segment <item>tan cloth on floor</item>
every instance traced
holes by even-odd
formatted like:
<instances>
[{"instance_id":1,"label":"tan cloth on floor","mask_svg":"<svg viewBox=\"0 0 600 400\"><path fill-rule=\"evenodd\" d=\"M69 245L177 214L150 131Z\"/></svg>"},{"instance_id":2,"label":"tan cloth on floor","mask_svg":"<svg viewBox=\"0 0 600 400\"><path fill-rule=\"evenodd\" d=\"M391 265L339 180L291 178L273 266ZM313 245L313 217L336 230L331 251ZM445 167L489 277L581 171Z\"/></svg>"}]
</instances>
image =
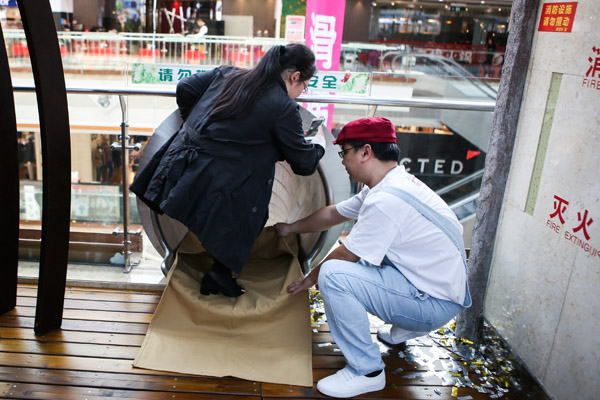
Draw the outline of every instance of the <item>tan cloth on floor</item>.
<instances>
[{"instance_id":1,"label":"tan cloth on floor","mask_svg":"<svg viewBox=\"0 0 600 400\"><path fill-rule=\"evenodd\" d=\"M212 265L212 259L201 246L195 235L189 233L178 250L177 260L170 272L167 286L153 317L143 344L134 362L135 367L200 375L221 376L232 376L250 380L305 386L313 386L310 314L308 298L304 293L291 296L286 293L286 286L303 275L296 256L297 248L294 236L281 239L273 232L263 231L259 237L244 269L237 281L247 292L238 298L228 298L222 295L203 296L199 292L203 272Z\"/></svg>"}]
</instances>

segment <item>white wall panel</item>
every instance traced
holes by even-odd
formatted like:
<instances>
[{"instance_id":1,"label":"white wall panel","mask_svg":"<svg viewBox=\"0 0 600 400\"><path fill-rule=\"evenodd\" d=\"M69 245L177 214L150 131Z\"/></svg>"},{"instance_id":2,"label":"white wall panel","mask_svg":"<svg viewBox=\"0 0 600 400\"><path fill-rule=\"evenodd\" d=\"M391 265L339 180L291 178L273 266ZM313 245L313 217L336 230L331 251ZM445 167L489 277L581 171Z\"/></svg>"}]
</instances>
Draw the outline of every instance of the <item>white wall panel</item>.
<instances>
[{"instance_id":1,"label":"white wall panel","mask_svg":"<svg viewBox=\"0 0 600 400\"><path fill-rule=\"evenodd\" d=\"M600 11L595 0L578 1L572 32L568 33L536 31L528 80L522 105L511 169L499 225L484 313L536 377L543 383L550 395L557 399L594 399L600 392L600 381L596 377L600 363L600 320L596 312L600 306L600 158L598 154L600 143L600 70L595 70L596 62L600 67ZM546 110L553 74L562 74L560 84L557 88L556 107L552 110ZM557 203L554 195L568 201L563 215L564 223L554 214ZM530 190L532 177L536 167L540 168L539 183L532 194ZM540 2L537 24L546 5L561 2L549 0ZM536 201L532 213L526 212L528 197ZM544 133L548 138L547 146L537 147ZM544 115L554 114L543 131ZM541 163L535 164L539 151L545 154ZM587 238L580 226L586 220Z\"/></svg>"}]
</instances>

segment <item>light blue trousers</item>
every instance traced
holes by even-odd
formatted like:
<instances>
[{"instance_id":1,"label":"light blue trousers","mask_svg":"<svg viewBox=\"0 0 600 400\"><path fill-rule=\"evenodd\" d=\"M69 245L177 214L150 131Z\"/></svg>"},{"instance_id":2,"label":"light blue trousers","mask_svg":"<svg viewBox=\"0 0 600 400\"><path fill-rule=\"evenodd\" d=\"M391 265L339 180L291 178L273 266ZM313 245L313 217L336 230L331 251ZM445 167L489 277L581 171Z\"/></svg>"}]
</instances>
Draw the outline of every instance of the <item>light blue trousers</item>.
<instances>
[{"instance_id":1,"label":"light blue trousers","mask_svg":"<svg viewBox=\"0 0 600 400\"><path fill-rule=\"evenodd\" d=\"M333 338L343 354L351 371L359 376L383 369L385 365L382 360L379 346L372 341L367 311L386 322L405 330L405 340L424 335L442 326L465 308L456 303L431 297L427 294L420 291L410 283L398 269L391 265L374 266L362 260L356 263L342 260L329 260L321 266L318 283L323 297L327 319Z\"/></svg>"}]
</instances>

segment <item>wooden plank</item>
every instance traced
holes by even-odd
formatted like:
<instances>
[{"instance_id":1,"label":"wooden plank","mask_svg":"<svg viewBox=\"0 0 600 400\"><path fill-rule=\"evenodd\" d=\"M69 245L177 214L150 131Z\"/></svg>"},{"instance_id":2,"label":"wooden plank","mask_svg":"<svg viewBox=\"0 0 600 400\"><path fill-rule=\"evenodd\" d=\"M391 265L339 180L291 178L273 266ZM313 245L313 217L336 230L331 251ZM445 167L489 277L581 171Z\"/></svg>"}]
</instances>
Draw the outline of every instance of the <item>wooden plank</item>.
<instances>
[{"instance_id":1,"label":"wooden plank","mask_svg":"<svg viewBox=\"0 0 600 400\"><path fill-rule=\"evenodd\" d=\"M10 393L11 384L7 382L0 382L0 393L1 397L0 398L4 399L7 398L9 391Z\"/></svg>"},{"instance_id":2,"label":"wooden plank","mask_svg":"<svg viewBox=\"0 0 600 400\"><path fill-rule=\"evenodd\" d=\"M60 342L83 343L111 345L134 346L139 346L143 343L144 335L128 334L103 333L95 332L85 332L61 330L48 333L44 335L35 335L32 329L14 328L9 328L5 327L0 329L0 339L34 340L41 343L46 342Z\"/></svg>"},{"instance_id":3,"label":"wooden plank","mask_svg":"<svg viewBox=\"0 0 600 400\"><path fill-rule=\"evenodd\" d=\"M133 369L131 360L127 360L115 358L105 358L81 356L41 355L42 354L20 353L0 352L0 365L16 367L20 365L36 368L69 369L80 371L90 371L124 373L129 373L160 374L160 372L148 370ZM343 368L346 360L342 357L325 357L313 356L313 369L324 369L335 370ZM385 360L387 368L391 371L401 368L408 372L413 372L418 371L425 372L429 371L429 366L425 367L413 363L409 363L401 359ZM445 371L440 363L431 363L435 371ZM323 358L327 358L327 362L323 362Z\"/></svg>"},{"instance_id":4,"label":"wooden plank","mask_svg":"<svg viewBox=\"0 0 600 400\"><path fill-rule=\"evenodd\" d=\"M120 359L133 361L139 351L139 347L106 345L102 344L90 344L59 342L40 342L28 340L2 340L0 343L0 352L53 355L79 356L84 357L107 358Z\"/></svg>"},{"instance_id":5,"label":"wooden plank","mask_svg":"<svg viewBox=\"0 0 600 400\"><path fill-rule=\"evenodd\" d=\"M400 386L387 382L386 386L383 390L364 394L364 395L353 397L355 399L403 399L420 400L443 399L456 399L452 395L452 387L446 386L410 386L408 385ZM262 383L262 394L264 398L330 398L316 391L316 384L311 388L266 383ZM474 389L468 388L458 388L458 396L470 396L475 400L489 400L489 395L481 393ZM510 400L511 396L505 396L503 399Z\"/></svg>"},{"instance_id":6,"label":"wooden plank","mask_svg":"<svg viewBox=\"0 0 600 400\"><path fill-rule=\"evenodd\" d=\"M151 370L134 368L131 360L110 359L104 358L82 357L46 355L0 352L0 366L13 367L25 366L29 368L52 369L83 371L106 372L128 374L132 373L150 375L160 375L165 372ZM178 375L174 373L168 373L172 375Z\"/></svg>"},{"instance_id":7,"label":"wooden plank","mask_svg":"<svg viewBox=\"0 0 600 400\"><path fill-rule=\"evenodd\" d=\"M158 391L167 391L243 395L251 396L259 394L261 385L259 382L243 380L234 378L220 378L201 376L182 376L160 375L156 376L137 374L121 374L96 372L6 367L0 367L0 381L27 383L36 383L43 382L47 384L120 389L128 389Z\"/></svg>"},{"instance_id":8,"label":"wooden plank","mask_svg":"<svg viewBox=\"0 0 600 400\"><path fill-rule=\"evenodd\" d=\"M408 371L396 372L397 370L386 366L386 379L388 383L393 383L394 385L403 386L409 385L414 386L443 386L445 383L441 376L432 374L428 371L421 371L418 376L410 377L416 373L413 371ZM325 369L313 369L313 375L314 383L336 372L338 370ZM438 371L438 375L442 375L442 371ZM472 382L476 382L474 378Z\"/></svg>"},{"instance_id":9,"label":"wooden plank","mask_svg":"<svg viewBox=\"0 0 600 400\"><path fill-rule=\"evenodd\" d=\"M170 400L179 397L172 392L161 392L111 389L88 387L59 386L55 385L31 384L16 383L11 385L4 398L9 399L13 398L24 399L45 399L54 400L58 398L62 400L103 399L121 399ZM210 399L214 398L214 394L209 394L181 393L181 397L187 399ZM224 395L218 397L222 399L260 399L260 397L253 397Z\"/></svg>"},{"instance_id":10,"label":"wooden plank","mask_svg":"<svg viewBox=\"0 0 600 400\"><path fill-rule=\"evenodd\" d=\"M141 334L145 335L148 328L148 324L129 323L113 322L93 321L67 320L63 320L61 327L62 330L111 333L136 334ZM27 317L3 314L5 315L0 315L0 327L14 327L33 328L34 324L33 318Z\"/></svg>"},{"instance_id":11,"label":"wooden plank","mask_svg":"<svg viewBox=\"0 0 600 400\"><path fill-rule=\"evenodd\" d=\"M45 398L52 399L89 398L138 398L142 399L165 398L229 398L233 396L251 396L267 398L326 398L313 387L309 388L247 381L234 378L213 378L134 368L132 363L143 341L148 324L123 322L131 315L151 316L151 313L133 312L156 304L140 303L129 308L128 302L107 300L91 301L91 297L85 300L73 299L73 309L65 309L65 313L72 312L73 319L63 319L63 330L40 335L34 334L31 306L19 305L13 314L0 316L0 398ZM382 355L386 366L387 385L384 390L356 397L362 399L382 399L399 398L422 399L452 399L452 386L443 386L449 382L446 370L451 354L426 337L411 341L407 350L398 355L398 351L391 349ZM323 324L312 335L313 357L313 378L315 382L334 373L345 366L345 360L332 338L327 325ZM469 388L459 388L458 396L472 396L474 400L487 399L488 395ZM480 383L479 376L471 372L470 377L474 384ZM75 319L105 317L100 321ZM508 393L502 398L511 399ZM7 389L11 394L2 394Z\"/></svg>"},{"instance_id":12,"label":"wooden plank","mask_svg":"<svg viewBox=\"0 0 600 400\"><path fill-rule=\"evenodd\" d=\"M450 352L439 347L426 346L422 345L409 345L407 349L401 353L409 359L416 358L426 361L430 359L442 360L446 360L450 359ZM342 354L339 348L335 342L315 342L313 339L312 350L313 355L328 355L333 356ZM398 357L399 351L382 344L380 348L382 355L387 356ZM373 341L377 343L375 334L373 336Z\"/></svg>"},{"instance_id":13,"label":"wooden plank","mask_svg":"<svg viewBox=\"0 0 600 400\"><path fill-rule=\"evenodd\" d=\"M424 364L422 365L418 363L409 361L398 357L383 357L384 362L388 368L393 370L399 368L409 371L428 371L431 366L436 371L446 370L440 361L435 361L429 364ZM341 369L346 365L344 357L342 355L330 356L313 355L312 359L313 369Z\"/></svg>"},{"instance_id":14,"label":"wooden plank","mask_svg":"<svg viewBox=\"0 0 600 400\"><path fill-rule=\"evenodd\" d=\"M77 300L66 298L64 304L64 310L69 309L73 310L77 309L82 310L97 310L114 311L129 312L148 313L153 314L156 308L156 304L152 303L140 303L118 302L112 302L88 300ZM35 307L36 300L32 297L23 297L19 296L17 299L17 306Z\"/></svg>"},{"instance_id":15,"label":"wooden plank","mask_svg":"<svg viewBox=\"0 0 600 400\"><path fill-rule=\"evenodd\" d=\"M161 292L148 291L148 292L139 291L133 292L129 290L105 289L101 289L87 288L83 289L67 288L65 292L65 298L70 299L90 300L99 301L114 301L134 303L156 303L160 300ZM31 286L19 285L17 292L18 296L29 297L37 297L37 290L35 286Z\"/></svg>"},{"instance_id":16,"label":"wooden plank","mask_svg":"<svg viewBox=\"0 0 600 400\"><path fill-rule=\"evenodd\" d=\"M63 312L63 318L68 319L84 321L99 321L122 322L143 323L148 324L151 320L153 315L146 313L136 313L118 312L86 310L69 310L65 309ZM32 307L16 307L16 308L4 314L4 316L21 316L28 317L36 314L36 308Z\"/></svg>"}]
</instances>

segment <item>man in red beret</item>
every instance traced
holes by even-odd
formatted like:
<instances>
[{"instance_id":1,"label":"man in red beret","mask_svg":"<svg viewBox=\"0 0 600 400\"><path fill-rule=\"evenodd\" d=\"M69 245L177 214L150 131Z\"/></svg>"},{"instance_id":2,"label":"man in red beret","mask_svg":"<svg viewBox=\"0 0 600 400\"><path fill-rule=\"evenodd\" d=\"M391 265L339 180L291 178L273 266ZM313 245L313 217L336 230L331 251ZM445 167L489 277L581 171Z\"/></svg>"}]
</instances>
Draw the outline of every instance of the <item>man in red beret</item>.
<instances>
[{"instance_id":1,"label":"man in red beret","mask_svg":"<svg viewBox=\"0 0 600 400\"><path fill-rule=\"evenodd\" d=\"M407 340L423 335L442 326L471 304L467 283L465 255L461 225L453 212L441 198L398 164L400 152L396 144L395 126L388 119L377 117L356 120L344 126L334 143L342 146L339 154L351 180L365 184L364 188L355 196L338 204L325 207L305 218L290 224L280 223L274 226L279 236L320 231L349 220L357 220L343 244L336 248L303 279L292 283L287 289L290 294L302 292L318 282L324 301L327 319L333 337L346 359L346 367L318 382L317 389L324 394L336 397L350 397L384 388L386 380L383 363L378 345L372 341L367 311L388 323L378 330L378 339L389 345L403 345Z\"/></svg>"}]
</instances>

